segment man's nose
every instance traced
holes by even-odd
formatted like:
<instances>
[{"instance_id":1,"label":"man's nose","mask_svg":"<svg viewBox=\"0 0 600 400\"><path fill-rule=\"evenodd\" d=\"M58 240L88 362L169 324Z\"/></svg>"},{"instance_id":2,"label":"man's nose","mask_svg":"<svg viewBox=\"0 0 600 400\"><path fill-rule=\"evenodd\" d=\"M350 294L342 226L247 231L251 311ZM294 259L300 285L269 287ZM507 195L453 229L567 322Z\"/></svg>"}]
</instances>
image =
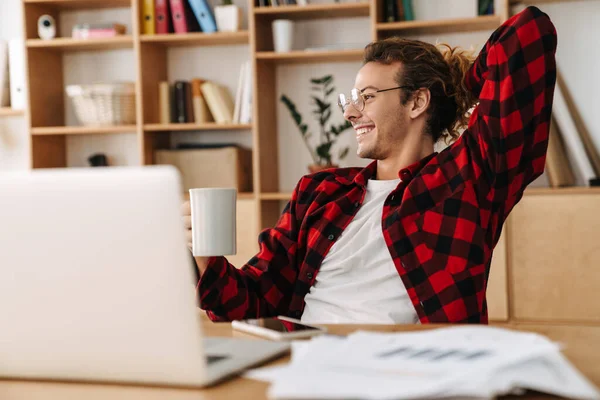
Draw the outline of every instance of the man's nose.
<instances>
[{"instance_id":1,"label":"man's nose","mask_svg":"<svg viewBox=\"0 0 600 400\"><path fill-rule=\"evenodd\" d=\"M343 114L343 115L346 120L351 121L360 117L361 113L356 109L352 103L351 103L346 106L344 113Z\"/></svg>"}]
</instances>

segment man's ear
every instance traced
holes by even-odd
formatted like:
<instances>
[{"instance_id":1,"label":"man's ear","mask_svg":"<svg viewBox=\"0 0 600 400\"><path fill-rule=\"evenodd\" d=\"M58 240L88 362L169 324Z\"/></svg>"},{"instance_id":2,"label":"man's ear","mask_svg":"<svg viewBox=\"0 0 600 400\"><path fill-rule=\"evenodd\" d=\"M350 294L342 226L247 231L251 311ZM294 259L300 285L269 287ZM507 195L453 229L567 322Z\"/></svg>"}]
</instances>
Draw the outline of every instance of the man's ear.
<instances>
[{"instance_id":1,"label":"man's ear","mask_svg":"<svg viewBox=\"0 0 600 400\"><path fill-rule=\"evenodd\" d=\"M418 118L422 114L426 111L430 103L431 95L429 89L425 88L421 88L413 92L412 102L412 106L410 110L410 117L414 119Z\"/></svg>"}]
</instances>

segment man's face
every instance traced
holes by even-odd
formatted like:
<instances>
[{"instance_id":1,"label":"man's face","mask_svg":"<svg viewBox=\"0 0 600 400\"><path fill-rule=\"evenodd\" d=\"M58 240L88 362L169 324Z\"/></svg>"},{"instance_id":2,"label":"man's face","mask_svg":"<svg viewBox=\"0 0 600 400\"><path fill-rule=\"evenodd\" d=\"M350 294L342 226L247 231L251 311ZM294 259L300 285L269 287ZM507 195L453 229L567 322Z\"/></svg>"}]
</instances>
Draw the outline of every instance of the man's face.
<instances>
[{"instance_id":1,"label":"man's face","mask_svg":"<svg viewBox=\"0 0 600 400\"><path fill-rule=\"evenodd\" d=\"M377 93L375 91L397 87L398 83L394 80L401 66L400 62L388 65L373 62L369 62L360 69L355 80L355 86L363 95L365 106L362 111L357 110L352 104L347 107L344 113L344 118L351 122L355 130L358 144L357 156L377 160L385 160L400 150L400 145L410 119L408 113L409 101L405 107L400 102L400 89Z\"/></svg>"}]
</instances>

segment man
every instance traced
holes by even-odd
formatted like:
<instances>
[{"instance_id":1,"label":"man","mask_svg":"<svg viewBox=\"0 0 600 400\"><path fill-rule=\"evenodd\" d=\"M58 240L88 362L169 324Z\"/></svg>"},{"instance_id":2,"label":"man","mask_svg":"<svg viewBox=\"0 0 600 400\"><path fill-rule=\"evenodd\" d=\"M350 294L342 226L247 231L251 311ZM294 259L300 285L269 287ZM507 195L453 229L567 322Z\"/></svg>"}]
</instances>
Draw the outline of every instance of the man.
<instances>
[{"instance_id":1,"label":"man","mask_svg":"<svg viewBox=\"0 0 600 400\"><path fill-rule=\"evenodd\" d=\"M556 30L547 15L530 6L507 21L493 33L473 63L464 53L451 48L443 55L433 46L419 41L392 39L371 43L366 49L363 63L350 96L340 95L340 107L356 131L359 156L375 160L365 168L332 169L301 178L276 226L260 233L260 252L239 270L222 257L197 258L199 303L213 321L286 315L314 323L395 323L462 322L487 323L486 290L492 252L500 236L503 223L529 183L543 173L555 81ZM434 152L434 144L440 138L457 139L441 153ZM467 120L465 113L478 101L461 136L457 132ZM189 204L184 211L189 229Z\"/></svg>"}]
</instances>

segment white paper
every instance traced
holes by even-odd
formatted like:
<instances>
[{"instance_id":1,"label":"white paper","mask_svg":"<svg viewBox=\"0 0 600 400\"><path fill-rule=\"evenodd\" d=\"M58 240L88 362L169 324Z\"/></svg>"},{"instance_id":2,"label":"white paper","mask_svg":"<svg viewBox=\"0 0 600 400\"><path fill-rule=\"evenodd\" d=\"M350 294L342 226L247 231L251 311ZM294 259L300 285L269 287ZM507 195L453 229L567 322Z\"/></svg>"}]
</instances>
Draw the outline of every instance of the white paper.
<instances>
[{"instance_id":1,"label":"white paper","mask_svg":"<svg viewBox=\"0 0 600 400\"><path fill-rule=\"evenodd\" d=\"M250 371L245 376L270 382L269 397L276 399L331 399L354 398L373 400L468 397L473 398L491 398L530 389L566 397L591 399L600 398L598 390L563 357L560 346L541 335L486 326L460 326L419 332L391 333L357 332L345 338L325 335L310 340L293 344L291 362L287 365Z\"/></svg>"}]
</instances>

